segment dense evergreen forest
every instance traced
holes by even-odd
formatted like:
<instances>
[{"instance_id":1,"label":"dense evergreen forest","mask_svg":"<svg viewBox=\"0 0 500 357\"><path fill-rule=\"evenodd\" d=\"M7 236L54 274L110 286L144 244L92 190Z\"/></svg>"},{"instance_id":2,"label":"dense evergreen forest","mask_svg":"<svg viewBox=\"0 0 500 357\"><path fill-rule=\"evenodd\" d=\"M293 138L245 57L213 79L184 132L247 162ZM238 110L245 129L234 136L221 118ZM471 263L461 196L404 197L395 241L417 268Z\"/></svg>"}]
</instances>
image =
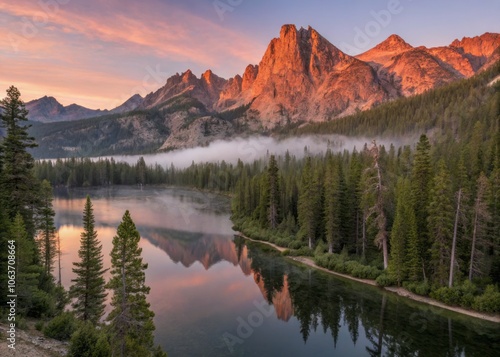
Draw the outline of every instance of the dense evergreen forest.
<instances>
[{"instance_id":1,"label":"dense evergreen forest","mask_svg":"<svg viewBox=\"0 0 500 357\"><path fill-rule=\"evenodd\" d=\"M290 249L286 254L313 255L317 264L339 272L352 274L357 277L377 279L378 284L403 286L418 294L431 296L448 304L492 312L500 311L500 132L500 84L488 85L500 72L500 63L488 71L469 79L413 97L386 104L372 110L339 120L292 129L281 128L281 135L333 133L379 137L415 136L415 145L383 147L374 141L352 152L336 152L326 149L323 155L310 155L306 148L304 157L270 155L250 163L229 164L225 162L194 164L183 170L173 167L147 166L142 158L134 165L116 162L112 159L71 159L39 162L35 166L36 176L55 185L80 186L131 184L157 184L178 185L233 194L233 221L236 229L251 237L272 242Z\"/></svg>"},{"instance_id":2,"label":"dense evergreen forest","mask_svg":"<svg viewBox=\"0 0 500 357\"><path fill-rule=\"evenodd\" d=\"M18 89L12 86L7 91L7 97L0 101L0 120L4 135L0 142L0 316L9 325L9 336L5 337L13 351L16 346L16 329L27 329L27 320L37 319L36 328L43 331L46 336L62 340L70 340L68 355L76 357L87 356L166 356L159 346L154 347L153 336L154 326L152 318L154 314L146 300L149 289L145 284L145 270L148 264L143 264L138 245L140 236L127 210L113 240L111 280L106 284L103 277L102 248L94 228L94 215L91 201L88 197L83 212L83 231L80 238L79 262L74 262L73 272L77 275L69 292L53 277L59 251L59 239L54 222L52 187L48 180L39 180L34 174L34 159L28 150L36 147L35 139L28 134L27 113ZM107 290L113 291L112 310L106 319L107 323L101 322ZM64 311L69 303L73 308L71 312Z\"/></svg>"}]
</instances>

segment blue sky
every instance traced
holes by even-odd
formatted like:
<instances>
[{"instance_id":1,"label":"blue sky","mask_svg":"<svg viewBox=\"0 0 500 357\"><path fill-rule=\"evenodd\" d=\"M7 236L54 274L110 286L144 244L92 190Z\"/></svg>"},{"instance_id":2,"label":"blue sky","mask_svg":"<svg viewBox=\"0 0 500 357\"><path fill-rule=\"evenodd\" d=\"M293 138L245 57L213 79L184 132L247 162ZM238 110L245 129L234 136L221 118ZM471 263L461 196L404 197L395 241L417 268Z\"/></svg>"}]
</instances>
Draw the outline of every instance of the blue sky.
<instances>
[{"instance_id":1,"label":"blue sky","mask_svg":"<svg viewBox=\"0 0 500 357\"><path fill-rule=\"evenodd\" d=\"M0 28L3 35L0 41L0 89L13 84L19 87L26 101L50 94L66 105L74 102L93 108L112 108L135 93L146 94L162 86L168 76L190 69L197 75L209 68L226 79L242 72L247 64L259 62L270 40L278 36L281 25L290 23L305 27L310 25L336 46L352 55L364 52L395 32L413 46L424 45L428 47L450 44L455 38L470 37L489 32L500 32L500 1L431 0L339 0L335 1L275 0L147 0L140 2L132 0L83 1L71 0L19 0L0 3Z\"/></svg>"}]
</instances>

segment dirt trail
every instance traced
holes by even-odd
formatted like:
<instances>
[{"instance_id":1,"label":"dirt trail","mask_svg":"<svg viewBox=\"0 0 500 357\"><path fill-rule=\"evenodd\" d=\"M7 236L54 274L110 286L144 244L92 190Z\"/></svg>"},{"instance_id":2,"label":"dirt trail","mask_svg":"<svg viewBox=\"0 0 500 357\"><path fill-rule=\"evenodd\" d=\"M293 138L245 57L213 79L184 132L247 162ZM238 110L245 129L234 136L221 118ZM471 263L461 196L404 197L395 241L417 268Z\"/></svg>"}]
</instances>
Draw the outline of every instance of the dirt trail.
<instances>
[{"instance_id":1,"label":"dirt trail","mask_svg":"<svg viewBox=\"0 0 500 357\"><path fill-rule=\"evenodd\" d=\"M43 337L41 333L33 329L32 327L27 329L26 331L18 329L16 331L16 341L15 350L9 348L6 336L8 328L6 324L0 323L1 340L0 341L0 356L5 357L15 356L30 357L58 357L67 355L68 344L63 342Z\"/></svg>"},{"instance_id":2,"label":"dirt trail","mask_svg":"<svg viewBox=\"0 0 500 357\"><path fill-rule=\"evenodd\" d=\"M450 306L428 297L417 295L403 288L393 287L386 287L383 289L409 299L430 305L445 309L466 315L477 318L497 323L500 323L500 315L496 315L488 314L466 309L460 307ZM374 286L378 286L374 280L356 278L349 275L338 273L319 266L309 257L295 257L289 256L288 258L298 262L333 275L339 276L348 279ZM268 245L282 252L286 249L269 242L252 239L238 232L238 236L240 236L251 241Z\"/></svg>"}]
</instances>

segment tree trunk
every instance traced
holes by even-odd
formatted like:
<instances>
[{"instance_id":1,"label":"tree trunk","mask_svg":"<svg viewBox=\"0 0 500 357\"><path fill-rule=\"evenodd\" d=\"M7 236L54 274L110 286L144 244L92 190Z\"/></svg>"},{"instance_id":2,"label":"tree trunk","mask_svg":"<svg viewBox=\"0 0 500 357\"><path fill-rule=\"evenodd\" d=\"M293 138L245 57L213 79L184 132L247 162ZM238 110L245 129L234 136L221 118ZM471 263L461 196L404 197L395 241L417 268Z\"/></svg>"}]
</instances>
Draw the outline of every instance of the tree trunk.
<instances>
[{"instance_id":1,"label":"tree trunk","mask_svg":"<svg viewBox=\"0 0 500 357\"><path fill-rule=\"evenodd\" d=\"M460 210L461 201L462 189L460 188L458 192L458 200L455 219L454 230L453 238L451 255L450 264L449 287L451 288L453 285L454 270L455 262L455 254L457 237L458 225Z\"/></svg>"},{"instance_id":2,"label":"tree trunk","mask_svg":"<svg viewBox=\"0 0 500 357\"><path fill-rule=\"evenodd\" d=\"M478 214L478 212L477 208L475 211L474 224L472 241L471 254L469 272L469 281L473 280L472 279L473 269L474 260L475 250L477 235Z\"/></svg>"},{"instance_id":3,"label":"tree trunk","mask_svg":"<svg viewBox=\"0 0 500 357\"><path fill-rule=\"evenodd\" d=\"M362 228L362 259L364 260L366 256L365 253L366 255L366 216L364 213L363 217Z\"/></svg>"}]
</instances>

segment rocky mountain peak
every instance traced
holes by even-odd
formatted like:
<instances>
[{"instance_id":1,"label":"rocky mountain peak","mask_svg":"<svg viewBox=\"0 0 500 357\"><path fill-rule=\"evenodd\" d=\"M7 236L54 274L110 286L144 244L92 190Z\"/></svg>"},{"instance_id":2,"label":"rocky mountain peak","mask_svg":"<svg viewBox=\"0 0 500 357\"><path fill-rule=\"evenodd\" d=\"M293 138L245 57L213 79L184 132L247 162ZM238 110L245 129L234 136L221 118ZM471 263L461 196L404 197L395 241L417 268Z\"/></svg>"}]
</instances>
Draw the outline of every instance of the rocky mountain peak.
<instances>
[{"instance_id":1,"label":"rocky mountain peak","mask_svg":"<svg viewBox=\"0 0 500 357\"><path fill-rule=\"evenodd\" d=\"M385 40L381 43L374 48L376 48L380 50L399 51L401 52L404 51L412 49L412 46L407 43L404 39L399 36L395 34L392 34Z\"/></svg>"},{"instance_id":2,"label":"rocky mountain peak","mask_svg":"<svg viewBox=\"0 0 500 357\"><path fill-rule=\"evenodd\" d=\"M241 87L242 85L242 91L245 91L251 88L257 76L259 69L260 68L256 65L248 65L246 68L242 78L242 82Z\"/></svg>"},{"instance_id":3,"label":"rocky mountain peak","mask_svg":"<svg viewBox=\"0 0 500 357\"><path fill-rule=\"evenodd\" d=\"M393 34L385 40L371 49L355 57L365 62L373 63L379 65L385 66L396 56L413 49L414 48L405 41L400 36Z\"/></svg>"},{"instance_id":4,"label":"rocky mountain peak","mask_svg":"<svg viewBox=\"0 0 500 357\"><path fill-rule=\"evenodd\" d=\"M492 55L495 50L500 46L500 34L492 33L487 32L482 35L473 37L464 37L460 40L456 39L449 46L461 49L466 53L476 56L488 56Z\"/></svg>"},{"instance_id":5,"label":"rocky mountain peak","mask_svg":"<svg viewBox=\"0 0 500 357\"><path fill-rule=\"evenodd\" d=\"M196 81L197 79L197 78L192 72L189 68L187 71L182 74L182 82L185 83L192 83Z\"/></svg>"}]
</instances>

